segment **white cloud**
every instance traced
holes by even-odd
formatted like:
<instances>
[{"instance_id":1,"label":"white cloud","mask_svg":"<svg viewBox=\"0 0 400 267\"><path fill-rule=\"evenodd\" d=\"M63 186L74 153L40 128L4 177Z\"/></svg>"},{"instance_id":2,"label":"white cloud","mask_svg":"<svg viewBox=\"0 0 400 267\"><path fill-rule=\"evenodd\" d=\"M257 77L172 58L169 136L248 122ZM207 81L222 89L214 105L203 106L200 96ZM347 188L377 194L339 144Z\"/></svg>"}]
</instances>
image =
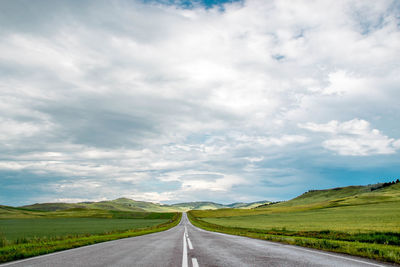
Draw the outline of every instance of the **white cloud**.
<instances>
[{"instance_id":1,"label":"white cloud","mask_svg":"<svg viewBox=\"0 0 400 267\"><path fill-rule=\"evenodd\" d=\"M341 122L334 120L324 124L308 123L299 125L299 127L315 132L331 133L331 137L323 142L322 145L327 149L337 152L341 155L362 156L366 156L380 154L394 154L399 147L398 145L399 141L384 135L378 129L372 129L369 122L361 119L354 119L346 122Z\"/></svg>"},{"instance_id":2,"label":"white cloud","mask_svg":"<svg viewBox=\"0 0 400 267\"><path fill-rule=\"evenodd\" d=\"M298 143L303 143L307 142L308 138L304 136L298 135L285 135L278 137L253 136L244 135L240 135L234 136L234 139L239 142L243 144L251 144L256 146L260 146L271 147L276 146L280 147Z\"/></svg>"},{"instance_id":3,"label":"white cloud","mask_svg":"<svg viewBox=\"0 0 400 267\"><path fill-rule=\"evenodd\" d=\"M371 83L367 78L361 78L353 77L342 70L340 71L333 72L328 75L329 82L329 86L323 89L322 93L327 94L337 94L341 95L346 94L361 94L366 91L370 92L375 91L370 89Z\"/></svg>"},{"instance_id":4,"label":"white cloud","mask_svg":"<svg viewBox=\"0 0 400 267\"><path fill-rule=\"evenodd\" d=\"M80 202L91 201L95 202L100 201L104 201L108 199L104 198L93 198L89 199L81 198L55 198L57 199L48 200L50 199L43 200L46 202L52 202L69 203L78 203Z\"/></svg>"},{"instance_id":5,"label":"white cloud","mask_svg":"<svg viewBox=\"0 0 400 267\"><path fill-rule=\"evenodd\" d=\"M136 193L131 194L133 193L123 195L123 197L125 197L140 201L152 201L150 202L160 203L172 200L176 200L178 197L175 192L161 192L163 193L155 192L138 192Z\"/></svg>"},{"instance_id":6,"label":"white cloud","mask_svg":"<svg viewBox=\"0 0 400 267\"><path fill-rule=\"evenodd\" d=\"M185 179L182 183L182 190L185 191L204 191L208 190L213 191L228 191L235 185L240 185L247 184L246 180L240 177L232 175L223 175L223 177L222 178L218 178L214 180L194 179Z\"/></svg>"},{"instance_id":7,"label":"white cloud","mask_svg":"<svg viewBox=\"0 0 400 267\"><path fill-rule=\"evenodd\" d=\"M272 145L281 146L285 146L289 144L301 143L305 143L308 140L307 137L298 135L283 135L282 137L278 138L264 138L260 140L260 143L267 146L274 146Z\"/></svg>"},{"instance_id":8,"label":"white cloud","mask_svg":"<svg viewBox=\"0 0 400 267\"><path fill-rule=\"evenodd\" d=\"M235 175L226 174L217 172L207 171L186 170L182 171L169 172L159 177L158 176L158 180L165 182L177 181L181 183L180 189L182 192L197 191L205 191L209 190L214 191L227 191L235 185L248 184L248 181L242 177Z\"/></svg>"},{"instance_id":9,"label":"white cloud","mask_svg":"<svg viewBox=\"0 0 400 267\"><path fill-rule=\"evenodd\" d=\"M3 130L0 137L2 140L7 139L11 137L20 136L24 137L29 136L34 134L40 129L35 124L29 123L20 123L15 121L7 120L2 120L0 123L1 127Z\"/></svg>"}]
</instances>

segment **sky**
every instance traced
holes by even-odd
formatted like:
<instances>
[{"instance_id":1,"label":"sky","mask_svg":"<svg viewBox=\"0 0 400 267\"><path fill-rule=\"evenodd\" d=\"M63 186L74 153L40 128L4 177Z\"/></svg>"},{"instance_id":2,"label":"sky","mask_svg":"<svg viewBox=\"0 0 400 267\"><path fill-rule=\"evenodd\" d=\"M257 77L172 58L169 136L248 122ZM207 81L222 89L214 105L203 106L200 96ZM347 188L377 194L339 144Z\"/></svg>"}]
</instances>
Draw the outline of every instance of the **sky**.
<instances>
[{"instance_id":1,"label":"sky","mask_svg":"<svg viewBox=\"0 0 400 267\"><path fill-rule=\"evenodd\" d=\"M70 202L107 200L121 197L163 203L173 203L189 201L212 201L220 203L287 200L309 190L391 181L400 177L400 2L385 0L326 0L322 1L256 0L232 1L210 0L141 0L87 0L77 1L59 0L1 0L0 5L0 204L17 206L39 202Z\"/></svg>"}]
</instances>

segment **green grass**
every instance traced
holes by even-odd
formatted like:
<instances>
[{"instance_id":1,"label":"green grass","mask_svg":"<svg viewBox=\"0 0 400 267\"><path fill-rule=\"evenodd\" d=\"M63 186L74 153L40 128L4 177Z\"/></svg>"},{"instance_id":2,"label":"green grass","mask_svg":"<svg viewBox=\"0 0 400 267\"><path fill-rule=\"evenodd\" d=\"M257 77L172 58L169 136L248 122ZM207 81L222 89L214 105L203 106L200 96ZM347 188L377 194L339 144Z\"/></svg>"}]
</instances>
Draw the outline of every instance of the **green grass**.
<instances>
[{"instance_id":1,"label":"green grass","mask_svg":"<svg viewBox=\"0 0 400 267\"><path fill-rule=\"evenodd\" d=\"M254 228L268 230L275 228L284 228L291 231L321 231L325 230L349 232L353 233L360 232L374 232L378 231L385 232L389 231L396 232L400 232L400 202L384 202L382 203L339 207L309 210L296 212L289 212L277 213L254 215L212 218L203 218L204 221L220 225L231 227Z\"/></svg>"},{"instance_id":2,"label":"green grass","mask_svg":"<svg viewBox=\"0 0 400 267\"><path fill-rule=\"evenodd\" d=\"M111 210L96 209L80 208L73 208L64 210L50 211L31 210L24 208L17 208L5 206L0 206L0 219L21 218L63 218L70 217L77 218L75 217L89 218L103 218L126 219L130 218L133 219L168 219L172 216L172 212L166 213L168 212L142 212L144 211L136 212L129 211Z\"/></svg>"},{"instance_id":3,"label":"green grass","mask_svg":"<svg viewBox=\"0 0 400 267\"><path fill-rule=\"evenodd\" d=\"M73 209L57 211L33 211L17 208L3 207L0 210L0 236L3 240L3 243L7 243L11 244L17 240L28 240L34 238L46 238L83 235L99 234L143 228L152 227L152 226L162 224L170 220L174 217L175 213L128 212L112 210L86 209L77 208Z\"/></svg>"},{"instance_id":4,"label":"green grass","mask_svg":"<svg viewBox=\"0 0 400 267\"><path fill-rule=\"evenodd\" d=\"M17 240L11 241L0 237L0 262L5 262L39 255L67 249L118 239L148 234L167 230L177 225L181 219L182 213L175 213L171 218L163 223L143 228L139 226L144 226L150 222L154 223L158 220L160 221L164 219L148 220L150 219L124 219L127 221L142 221L140 224L139 222L131 224L130 230L116 229L121 226L118 222L115 226L116 221L121 221L121 219L101 219L103 227L101 230L105 229L106 221L114 225L113 230L109 232L105 232L97 234L90 230L83 234L71 235L72 234L54 236L50 237L46 234L45 236L30 238L17 238ZM70 220L70 218L66 218L62 219L32 219L35 220L57 220ZM45 234L46 232L43 227L38 227L41 228L40 233ZM87 222L88 222L92 219L83 219ZM26 225L20 228L26 229ZM60 229L57 233L62 233ZM14 234L14 239L18 236ZM122 227L125 228L127 224Z\"/></svg>"},{"instance_id":5,"label":"green grass","mask_svg":"<svg viewBox=\"0 0 400 267\"><path fill-rule=\"evenodd\" d=\"M140 228L145 228L161 224L167 222L167 219L114 219L92 218L41 218L37 219L29 218L27 219L4 219L0 220L0 234L6 239L12 242L22 239L43 238L47 237L72 236L88 234L101 234L118 231L125 231Z\"/></svg>"},{"instance_id":6,"label":"green grass","mask_svg":"<svg viewBox=\"0 0 400 267\"><path fill-rule=\"evenodd\" d=\"M208 230L246 236L291 244L361 256L379 260L400 263L400 183L384 187L368 186L355 186L328 190L310 191L289 201L248 210L236 209L228 209L201 211L196 210L188 212L189 218L193 224Z\"/></svg>"},{"instance_id":7,"label":"green grass","mask_svg":"<svg viewBox=\"0 0 400 267\"><path fill-rule=\"evenodd\" d=\"M81 208L76 207L71 209L52 211L40 211L27 208L17 208L4 206L0 206L0 262L2 262L34 256L70 248L106 241L156 232L166 230L176 225L180 219L180 213L174 213L136 212L111 209L109 210Z\"/></svg>"}]
</instances>

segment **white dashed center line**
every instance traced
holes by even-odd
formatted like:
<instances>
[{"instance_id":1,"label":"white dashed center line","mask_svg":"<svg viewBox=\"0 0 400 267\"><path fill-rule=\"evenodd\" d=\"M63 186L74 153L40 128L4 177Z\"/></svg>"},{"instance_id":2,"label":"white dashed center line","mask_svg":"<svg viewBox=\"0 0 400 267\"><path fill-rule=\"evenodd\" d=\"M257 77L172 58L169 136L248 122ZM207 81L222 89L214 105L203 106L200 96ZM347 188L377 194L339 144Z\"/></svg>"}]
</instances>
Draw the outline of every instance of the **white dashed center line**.
<instances>
[{"instance_id":1,"label":"white dashed center line","mask_svg":"<svg viewBox=\"0 0 400 267\"><path fill-rule=\"evenodd\" d=\"M183 248L182 263L182 267L188 267L187 249L186 239L186 236L184 233L183 238Z\"/></svg>"},{"instance_id":2,"label":"white dashed center line","mask_svg":"<svg viewBox=\"0 0 400 267\"><path fill-rule=\"evenodd\" d=\"M192 266L195 267L199 267L198 262L196 258L192 258Z\"/></svg>"},{"instance_id":3,"label":"white dashed center line","mask_svg":"<svg viewBox=\"0 0 400 267\"><path fill-rule=\"evenodd\" d=\"M190 250L193 250L193 247L191 242L188 236L187 239L188 245Z\"/></svg>"}]
</instances>

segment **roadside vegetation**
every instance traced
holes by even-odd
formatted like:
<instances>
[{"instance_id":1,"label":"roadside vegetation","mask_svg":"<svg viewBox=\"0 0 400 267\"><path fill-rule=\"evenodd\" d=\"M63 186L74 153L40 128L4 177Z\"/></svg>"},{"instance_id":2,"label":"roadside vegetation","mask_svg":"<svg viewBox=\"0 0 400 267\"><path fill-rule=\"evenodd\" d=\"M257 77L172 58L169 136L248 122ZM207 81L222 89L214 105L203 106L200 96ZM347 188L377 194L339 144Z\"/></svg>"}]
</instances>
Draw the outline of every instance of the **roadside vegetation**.
<instances>
[{"instance_id":1,"label":"roadside vegetation","mask_svg":"<svg viewBox=\"0 0 400 267\"><path fill-rule=\"evenodd\" d=\"M37 211L25 209L0 206L0 262L5 262L39 255L72 248L118 239L142 235L166 230L177 225L181 218L181 213L159 213L137 212L128 212L111 210L89 209L74 208L74 209L58 211Z\"/></svg>"},{"instance_id":2,"label":"roadside vegetation","mask_svg":"<svg viewBox=\"0 0 400 267\"><path fill-rule=\"evenodd\" d=\"M202 211L194 210L189 212L188 216L193 224L204 229L232 234L245 236L296 245L366 257L373 259L391 262L400 263L400 182L363 186L355 186L325 190L312 190L290 201L263 205L257 208L248 210L231 209Z\"/></svg>"}]
</instances>

